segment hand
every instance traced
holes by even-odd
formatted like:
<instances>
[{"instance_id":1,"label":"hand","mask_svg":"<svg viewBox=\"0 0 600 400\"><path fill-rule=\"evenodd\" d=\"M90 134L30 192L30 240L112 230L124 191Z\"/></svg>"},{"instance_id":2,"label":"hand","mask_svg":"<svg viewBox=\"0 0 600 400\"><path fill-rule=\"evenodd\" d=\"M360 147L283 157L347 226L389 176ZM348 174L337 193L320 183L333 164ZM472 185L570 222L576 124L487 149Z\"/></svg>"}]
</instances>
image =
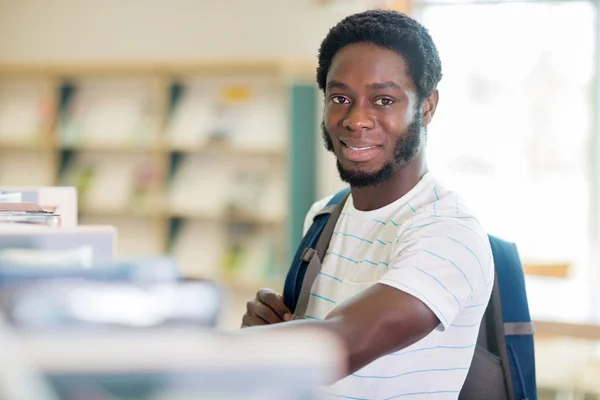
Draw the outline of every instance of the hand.
<instances>
[{"instance_id":1,"label":"hand","mask_svg":"<svg viewBox=\"0 0 600 400\"><path fill-rule=\"evenodd\" d=\"M254 300L247 303L247 310L242 320L242 328L247 327L265 325L279 323L291 320L292 312L285 306L281 295L269 289L261 289Z\"/></svg>"}]
</instances>

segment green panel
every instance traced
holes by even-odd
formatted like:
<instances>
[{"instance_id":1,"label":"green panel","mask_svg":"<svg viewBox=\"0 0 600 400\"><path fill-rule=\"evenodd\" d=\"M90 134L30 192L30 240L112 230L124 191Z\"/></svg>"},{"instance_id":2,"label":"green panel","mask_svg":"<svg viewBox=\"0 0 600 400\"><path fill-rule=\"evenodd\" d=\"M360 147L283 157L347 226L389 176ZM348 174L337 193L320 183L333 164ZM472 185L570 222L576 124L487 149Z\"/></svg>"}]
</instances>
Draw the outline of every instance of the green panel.
<instances>
[{"instance_id":1,"label":"green panel","mask_svg":"<svg viewBox=\"0 0 600 400\"><path fill-rule=\"evenodd\" d=\"M289 219L288 230L289 243L288 256L291 260L302 237L302 230L306 214L316 197L316 163L315 158L317 115L316 109L317 89L315 85L292 85L291 90L291 134L288 158L290 175L289 184Z\"/></svg>"}]
</instances>

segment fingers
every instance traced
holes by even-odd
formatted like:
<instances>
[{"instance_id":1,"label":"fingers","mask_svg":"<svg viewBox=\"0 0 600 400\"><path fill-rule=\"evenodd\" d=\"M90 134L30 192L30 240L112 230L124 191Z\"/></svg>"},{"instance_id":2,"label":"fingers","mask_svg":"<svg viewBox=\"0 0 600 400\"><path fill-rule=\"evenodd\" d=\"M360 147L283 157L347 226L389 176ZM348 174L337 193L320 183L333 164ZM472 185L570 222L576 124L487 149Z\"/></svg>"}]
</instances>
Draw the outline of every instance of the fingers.
<instances>
[{"instance_id":1,"label":"fingers","mask_svg":"<svg viewBox=\"0 0 600 400\"><path fill-rule=\"evenodd\" d=\"M261 289L257 294L257 299L262 303L268 307L279 317L280 321L288 321L291 317L292 313L290 311L283 302L282 296L272 290L268 289Z\"/></svg>"},{"instance_id":2,"label":"fingers","mask_svg":"<svg viewBox=\"0 0 600 400\"><path fill-rule=\"evenodd\" d=\"M269 307L261 302L256 300L247 303L247 314L252 315L258 318L263 321L263 324L272 324L276 323L283 322L283 319L278 315Z\"/></svg>"},{"instance_id":3,"label":"fingers","mask_svg":"<svg viewBox=\"0 0 600 400\"><path fill-rule=\"evenodd\" d=\"M268 324L265 321L258 317L254 315L246 313L243 317L242 322L242 328L247 327L266 325Z\"/></svg>"},{"instance_id":4,"label":"fingers","mask_svg":"<svg viewBox=\"0 0 600 400\"><path fill-rule=\"evenodd\" d=\"M256 299L247 303L247 310L242 320L242 328L247 327L264 325L280 323L291 319L292 314L288 308L284 305L282 296L270 289L262 289L257 294Z\"/></svg>"}]
</instances>

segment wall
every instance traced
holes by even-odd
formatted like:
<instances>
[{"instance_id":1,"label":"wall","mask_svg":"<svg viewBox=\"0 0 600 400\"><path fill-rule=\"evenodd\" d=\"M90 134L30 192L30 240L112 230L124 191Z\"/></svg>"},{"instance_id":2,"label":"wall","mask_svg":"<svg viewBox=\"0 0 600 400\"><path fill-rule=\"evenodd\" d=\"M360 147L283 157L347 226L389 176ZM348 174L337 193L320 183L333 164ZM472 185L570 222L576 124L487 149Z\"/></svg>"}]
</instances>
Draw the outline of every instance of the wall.
<instances>
[{"instance_id":1,"label":"wall","mask_svg":"<svg viewBox=\"0 0 600 400\"><path fill-rule=\"evenodd\" d=\"M350 12L361 9L361 2L342 8L317 6L315 0L86 0L0 0L0 62L14 61L119 60L181 60L215 58L278 57L314 60L320 42L330 27Z\"/></svg>"}]
</instances>

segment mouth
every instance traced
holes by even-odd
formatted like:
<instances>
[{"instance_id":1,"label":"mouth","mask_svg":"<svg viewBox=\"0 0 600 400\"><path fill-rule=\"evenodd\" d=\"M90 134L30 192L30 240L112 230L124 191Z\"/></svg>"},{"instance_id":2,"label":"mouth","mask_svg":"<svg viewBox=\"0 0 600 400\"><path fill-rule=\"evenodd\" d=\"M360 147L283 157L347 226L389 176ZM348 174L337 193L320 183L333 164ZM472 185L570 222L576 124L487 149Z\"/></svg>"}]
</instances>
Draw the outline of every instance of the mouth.
<instances>
[{"instance_id":1,"label":"mouth","mask_svg":"<svg viewBox=\"0 0 600 400\"><path fill-rule=\"evenodd\" d=\"M366 142L354 141L346 141L340 140L342 149L342 153L345 158L350 161L355 162L366 162L370 161L376 157L381 149L381 145Z\"/></svg>"}]
</instances>

